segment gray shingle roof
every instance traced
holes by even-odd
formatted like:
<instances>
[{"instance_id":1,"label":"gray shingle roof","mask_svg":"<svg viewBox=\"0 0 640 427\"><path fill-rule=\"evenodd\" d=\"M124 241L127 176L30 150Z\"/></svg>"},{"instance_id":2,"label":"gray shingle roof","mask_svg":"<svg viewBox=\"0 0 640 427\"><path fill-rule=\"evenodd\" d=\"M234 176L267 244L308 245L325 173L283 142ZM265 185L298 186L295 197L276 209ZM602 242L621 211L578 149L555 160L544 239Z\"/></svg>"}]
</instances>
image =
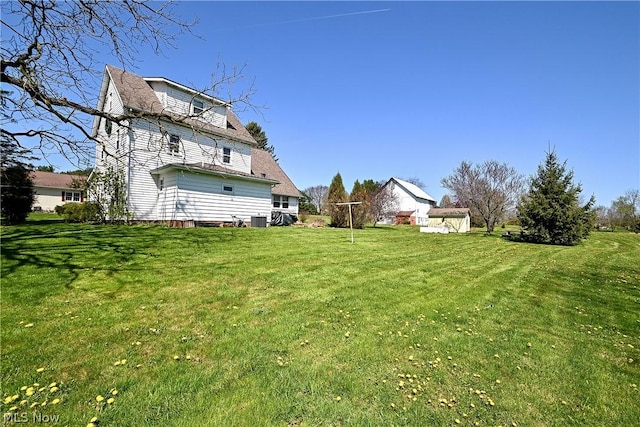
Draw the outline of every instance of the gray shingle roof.
<instances>
[{"instance_id":1,"label":"gray shingle roof","mask_svg":"<svg viewBox=\"0 0 640 427\"><path fill-rule=\"evenodd\" d=\"M61 189L67 189L72 188L74 180L82 181L86 181L87 177L85 176L64 174L40 171L32 171L31 176L33 181L34 187L41 187Z\"/></svg>"},{"instance_id":2,"label":"gray shingle roof","mask_svg":"<svg viewBox=\"0 0 640 427\"><path fill-rule=\"evenodd\" d=\"M470 208L431 208L428 212L428 216L441 217L464 216L470 213Z\"/></svg>"},{"instance_id":3,"label":"gray shingle roof","mask_svg":"<svg viewBox=\"0 0 640 427\"><path fill-rule=\"evenodd\" d=\"M295 197L302 197L302 195L281 167L273 158L270 153L264 150L256 148L253 148L251 154L251 164L252 174L257 177L277 180L279 184L275 185L272 190L272 194L277 195L281 195Z\"/></svg>"},{"instance_id":4,"label":"gray shingle roof","mask_svg":"<svg viewBox=\"0 0 640 427\"><path fill-rule=\"evenodd\" d=\"M124 106L139 111L148 112L157 115L164 115L169 119L176 121L185 123L187 125L208 133L244 142L252 145L256 145L255 141L231 109L227 109L227 128L222 128L194 119L181 117L164 109L162 104L149 84L144 78L128 71L125 71L111 65L107 65L106 68L109 75L116 88ZM175 84L171 80L165 79L166 84ZM195 95L199 91L193 90Z\"/></svg>"}]
</instances>

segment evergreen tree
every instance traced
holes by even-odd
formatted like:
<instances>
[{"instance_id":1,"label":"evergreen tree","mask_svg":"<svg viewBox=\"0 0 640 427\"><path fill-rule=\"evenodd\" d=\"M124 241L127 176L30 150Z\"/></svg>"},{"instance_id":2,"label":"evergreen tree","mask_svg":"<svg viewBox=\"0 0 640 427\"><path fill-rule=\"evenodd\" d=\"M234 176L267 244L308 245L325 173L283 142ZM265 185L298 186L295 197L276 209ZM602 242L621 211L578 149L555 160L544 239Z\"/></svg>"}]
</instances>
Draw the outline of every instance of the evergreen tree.
<instances>
[{"instance_id":1,"label":"evergreen tree","mask_svg":"<svg viewBox=\"0 0 640 427\"><path fill-rule=\"evenodd\" d=\"M579 196L582 190L581 185L573 184L573 171L566 171L566 161L560 164L554 151L547 152L546 160L538 167L537 174L533 177L528 194L523 197L517 208L517 213L523 231L522 236L523 240L538 243L545 243L563 245L575 245L588 236L594 219L594 213L592 209L595 203L593 195L584 206L580 206Z\"/></svg>"},{"instance_id":2,"label":"evergreen tree","mask_svg":"<svg viewBox=\"0 0 640 427\"><path fill-rule=\"evenodd\" d=\"M275 160L278 161L278 159L275 154L275 149L272 145L268 145L268 138L265 132L259 124L254 121L250 121L245 127L247 130L258 144L258 148L266 151L270 153Z\"/></svg>"},{"instance_id":3,"label":"evergreen tree","mask_svg":"<svg viewBox=\"0 0 640 427\"><path fill-rule=\"evenodd\" d=\"M0 206L3 219L9 224L17 224L25 222L34 202L34 192L31 171L23 165L14 165L2 169L1 174L2 190L0 194Z\"/></svg>"},{"instance_id":4,"label":"evergreen tree","mask_svg":"<svg viewBox=\"0 0 640 427\"><path fill-rule=\"evenodd\" d=\"M31 171L32 167L29 162L36 159L29 150L21 148L16 141L3 134L0 138L0 182L1 186L0 199L0 210L3 220L10 224L18 224L25 221L31 209L35 199ZM6 114L2 111L1 115L6 119Z\"/></svg>"},{"instance_id":5,"label":"evergreen tree","mask_svg":"<svg viewBox=\"0 0 640 427\"><path fill-rule=\"evenodd\" d=\"M337 203L343 203L348 201L347 196L340 173L337 173L334 177L329 187L327 203L329 207L329 213L331 217L330 226L343 228L348 226L348 206L338 206Z\"/></svg>"},{"instance_id":6,"label":"evergreen tree","mask_svg":"<svg viewBox=\"0 0 640 427\"><path fill-rule=\"evenodd\" d=\"M352 206L352 212L353 228L364 229L367 220L368 208L368 193L367 188L364 183L362 184L356 179L348 201L353 202L362 202L361 204Z\"/></svg>"}]
</instances>

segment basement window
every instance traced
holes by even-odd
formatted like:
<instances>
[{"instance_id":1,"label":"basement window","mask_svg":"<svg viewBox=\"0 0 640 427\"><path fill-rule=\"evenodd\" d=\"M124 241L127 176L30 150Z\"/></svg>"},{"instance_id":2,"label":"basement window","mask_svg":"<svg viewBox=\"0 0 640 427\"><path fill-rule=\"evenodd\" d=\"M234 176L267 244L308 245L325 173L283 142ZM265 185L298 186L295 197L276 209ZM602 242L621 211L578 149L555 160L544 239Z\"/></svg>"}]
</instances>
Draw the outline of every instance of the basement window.
<instances>
[{"instance_id":1,"label":"basement window","mask_svg":"<svg viewBox=\"0 0 640 427\"><path fill-rule=\"evenodd\" d=\"M232 193L233 191L233 187L231 186L226 185L224 186L223 187L223 191L226 193Z\"/></svg>"}]
</instances>

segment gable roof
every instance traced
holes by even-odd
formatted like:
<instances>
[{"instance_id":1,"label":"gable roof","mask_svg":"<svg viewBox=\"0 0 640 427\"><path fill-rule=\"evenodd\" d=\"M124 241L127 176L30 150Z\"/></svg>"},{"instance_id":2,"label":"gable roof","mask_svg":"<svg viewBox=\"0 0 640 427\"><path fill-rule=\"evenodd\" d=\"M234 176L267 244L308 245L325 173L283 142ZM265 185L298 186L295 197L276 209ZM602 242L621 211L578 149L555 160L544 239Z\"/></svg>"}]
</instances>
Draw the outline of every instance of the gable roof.
<instances>
[{"instance_id":1,"label":"gable roof","mask_svg":"<svg viewBox=\"0 0 640 427\"><path fill-rule=\"evenodd\" d=\"M73 188L74 180L86 181L87 177L79 175L73 175L39 171L32 171L31 175L34 187L40 187L62 189L68 189Z\"/></svg>"},{"instance_id":2,"label":"gable roof","mask_svg":"<svg viewBox=\"0 0 640 427\"><path fill-rule=\"evenodd\" d=\"M161 102L146 79L131 72L120 69L107 64L100 93L99 109L104 101L109 80L112 81L124 106L132 110L166 116L167 119L183 123L205 132L239 141L253 145L257 144L253 138L230 108L227 108L227 127L223 128L215 126L209 123L191 118L185 118L165 110ZM199 92L164 78L149 78L148 81L162 81L170 85L204 96ZM98 116L94 121L94 134L97 130ZM220 100L213 100L224 105ZM208 96L204 97L213 99Z\"/></svg>"},{"instance_id":3,"label":"gable roof","mask_svg":"<svg viewBox=\"0 0 640 427\"><path fill-rule=\"evenodd\" d=\"M279 182L272 188L272 194L277 195L281 195L295 197L301 197L303 196L269 152L258 148L253 148L251 154L251 168L253 176L270 179L273 179Z\"/></svg>"},{"instance_id":4,"label":"gable roof","mask_svg":"<svg viewBox=\"0 0 640 427\"><path fill-rule=\"evenodd\" d=\"M437 201L427 193L416 185L398 178L393 177L388 181L393 181L401 187L410 194L417 198L435 202Z\"/></svg>"}]
</instances>

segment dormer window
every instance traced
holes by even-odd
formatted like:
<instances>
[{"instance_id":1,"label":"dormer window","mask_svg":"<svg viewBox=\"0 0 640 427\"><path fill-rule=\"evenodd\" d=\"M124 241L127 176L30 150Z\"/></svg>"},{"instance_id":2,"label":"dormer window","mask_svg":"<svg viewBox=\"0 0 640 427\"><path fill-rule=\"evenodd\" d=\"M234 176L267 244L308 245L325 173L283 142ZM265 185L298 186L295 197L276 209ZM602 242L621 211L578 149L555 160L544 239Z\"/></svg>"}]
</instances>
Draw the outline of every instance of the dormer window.
<instances>
[{"instance_id":1,"label":"dormer window","mask_svg":"<svg viewBox=\"0 0 640 427\"><path fill-rule=\"evenodd\" d=\"M204 109L204 102L200 100L196 99L194 99L192 103L192 113L195 115L199 115L203 113Z\"/></svg>"}]
</instances>

